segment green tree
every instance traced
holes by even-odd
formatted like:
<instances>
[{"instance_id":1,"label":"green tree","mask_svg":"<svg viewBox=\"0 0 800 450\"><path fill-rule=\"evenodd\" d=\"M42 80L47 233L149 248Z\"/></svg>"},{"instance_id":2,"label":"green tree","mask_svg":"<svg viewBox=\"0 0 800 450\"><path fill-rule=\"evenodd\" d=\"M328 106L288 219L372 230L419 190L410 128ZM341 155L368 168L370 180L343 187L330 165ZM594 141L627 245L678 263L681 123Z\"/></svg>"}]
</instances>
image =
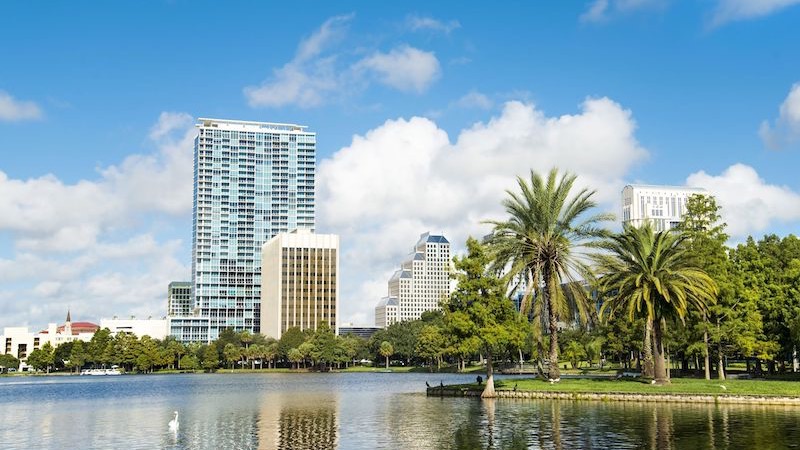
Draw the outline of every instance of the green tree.
<instances>
[{"instance_id":1,"label":"green tree","mask_svg":"<svg viewBox=\"0 0 800 450\"><path fill-rule=\"evenodd\" d=\"M216 344L212 342L212 343L208 345L203 347L202 352L202 365L203 369L210 372L216 370L219 366L219 356Z\"/></svg>"},{"instance_id":2,"label":"green tree","mask_svg":"<svg viewBox=\"0 0 800 450\"><path fill-rule=\"evenodd\" d=\"M235 362L241 358L242 352L242 348L233 343L229 343L225 345L223 353L225 360L229 363L229 367L233 370Z\"/></svg>"},{"instance_id":3,"label":"green tree","mask_svg":"<svg viewBox=\"0 0 800 450\"><path fill-rule=\"evenodd\" d=\"M389 358L394 352L394 348L391 343L387 341L383 341L380 345L379 351L381 355L385 357L386 370L389 368Z\"/></svg>"},{"instance_id":4,"label":"green tree","mask_svg":"<svg viewBox=\"0 0 800 450\"><path fill-rule=\"evenodd\" d=\"M89 361L96 365L106 365L110 363L110 355L107 351L108 346L113 340L113 336L108 328L104 328L96 331L88 344L88 357Z\"/></svg>"},{"instance_id":5,"label":"green tree","mask_svg":"<svg viewBox=\"0 0 800 450\"><path fill-rule=\"evenodd\" d=\"M278 343L278 357L288 358L288 352L292 349L298 348L305 340L305 336L299 327L290 327L282 334Z\"/></svg>"},{"instance_id":6,"label":"green tree","mask_svg":"<svg viewBox=\"0 0 800 450\"><path fill-rule=\"evenodd\" d=\"M432 325L425 325L422 329L417 344L416 351L418 355L429 360L429 371L433 372L433 361L436 361L437 367L437 371L441 370L441 360L446 348L446 342L439 327Z\"/></svg>"},{"instance_id":7,"label":"green tree","mask_svg":"<svg viewBox=\"0 0 800 450\"><path fill-rule=\"evenodd\" d=\"M264 357L268 360L268 367L270 368L274 367L273 362L278 357L279 353L279 343L277 341L266 344Z\"/></svg>"},{"instance_id":8,"label":"green tree","mask_svg":"<svg viewBox=\"0 0 800 450\"><path fill-rule=\"evenodd\" d=\"M549 379L560 379L558 360L558 323L571 315L585 320L590 317L593 306L584 289L576 283L576 276L591 280L591 271L585 259L589 246L593 240L607 233L598 226L601 221L611 220L613 216L606 214L589 214L597 206L592 198L596 191L582 189L572 196L576 176L568 173L559 177L558 170L552 169L545 178L532 171L529 182L519 176L518 181L519 192L507 191L509 197L502 203L509 216L507 221L490 221L494 229L488 240L491 255L494 260L493 271L497 273L507 272L506 279L509 284L522 283L528 288L523 301L524 306L533 304L536 317L547 317L547 327L549 331ZM568 300L560 286L567 286L572 302Z\"/></svg>"},{"instance_id":9,"label":"green tree","mask_svg":"<svg viewBox=\"0 0 800 450\"><path fill-rule=\"evenodd\" d=\"M476 341L479 349L486 358L487 379L482 398L495 397L493 373L493 357L503 354L510 348L518 348L522 346L525 338L527 326L524 320L507 297L505 285L501 279L488 272L489 258L485 248L476 239L470 238L466 242L467 256L454 258L454 266L457 272L456 277L458 283L448 302L443 305L444 313L445 333L452 334L467 332L467 337L473 337ZM458 326L451 327L449 317L458 313Z\"/></svg>"},{"instance_id":10,"label":"green tree","mask_svg":"<svg viewBox=\"0 0 800 450\"><path fill-rule=\"evenodd\" d=\"M304 356L302 352L297 348L293 348L288 351L288 357L289 361L293 364L294 368L299 368L299 363L304 360Z\"/></svg>"},{"instance_id":11,"label":"green tree","mask_svg":"<svg viewBox=\"0 0 800 450\"><path fill-rule=\"evenodd\" d=\"M81 367L85 364L88 358L87 345L83 341L77 340L73 342L69 356L69 360L68 367L74 368L76 372L80 371Z\"/></svg>"},{"instance_id":12,"label":"green tree","mask_svg":"<svg viewBox=\"0 0 800 450\"><path fill-rule=\"evenodd\" d=\"M320 364L323 369L336 360L336 337L333 331L326 322L321 322L318 326L314 334L310 340L311 347L309 356L315 363Z\"/></svg>"},{"instance_id":13,"label":"green tree","mask_svg":"<svg viewBox=\"0 0 800 450\"><path fill-rule=\"evenodd\" d=\"M196 370L201 368L200 363L198 359L195 355L191 354L186 354L181 357L179 364L182 370Z\"/></svg>"},{"instance_id":14,"label":"green tree","mask_svg":"<svg viewBox=\"0 0 800 450\"><path fill-rule=\"evenodd\" d=\"M704 311L709 303L713 302L717 293L716 283L704 272L692 265L684 235L665 231L655 233L649 223L639 227L625 225L621 234L612 235L600 245L607 253L595 255L600 275L599 288L604 301L600 311L611 316L624 312L630 322L639 317L652 321L655 364L655 380L657 384L668 384L664 349L663 320L676 318L682 321L689 310L693 308Z\"/></svg>"},{"instance_id":15,"label":"green tree","mask_svg":"<svg viewBox=\"0 0 800 450\"><path fill-rule=\"evenodd\" d=\"M10 354L2 354L0 357L0 369L8 370L8 369L12 368L16 370L20 367L20 362L17 358ZM0 370L1 373L4 370Z\"/></svg>"},{"instance_id":16,"label":"green tree","mask_svg":"<svg viewBox=\"0 0 800 450\"><path fill-rule=\"evenodd\" d=\"M585 349L581 343L573 340L568 342L563 351L563 355L570 363L573 369L578 368L580 361L587 357Z\"/></svg>"}]
</instances>

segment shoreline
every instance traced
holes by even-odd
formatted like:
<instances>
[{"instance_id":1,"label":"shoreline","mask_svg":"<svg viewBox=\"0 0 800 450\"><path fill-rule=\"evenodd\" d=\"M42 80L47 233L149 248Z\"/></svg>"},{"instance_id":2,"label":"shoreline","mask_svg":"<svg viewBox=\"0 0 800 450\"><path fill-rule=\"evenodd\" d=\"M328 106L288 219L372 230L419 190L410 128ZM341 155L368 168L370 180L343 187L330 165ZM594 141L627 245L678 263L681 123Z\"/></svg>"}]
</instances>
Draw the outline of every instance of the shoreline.
<instances>
[{"instance_id":1,"label":"shoreline","mask_svg":"<svg viewBox=\"0 0 800 450\"><path fill-rule=\"evenodd\" d=\"M630 402L679 403L712 404L738 404L800 406L800 397L752 395L730 394L695 394L673 393L633 393L611 392L569 392L547 391L526 391L496 390L497 399L520 399L524 400L539 399L560 400L569 401ZM430 397L467 397L480 398L483 389L461 387L435 386L427 388L426 395Z\"/></svg>"}]
</instances>

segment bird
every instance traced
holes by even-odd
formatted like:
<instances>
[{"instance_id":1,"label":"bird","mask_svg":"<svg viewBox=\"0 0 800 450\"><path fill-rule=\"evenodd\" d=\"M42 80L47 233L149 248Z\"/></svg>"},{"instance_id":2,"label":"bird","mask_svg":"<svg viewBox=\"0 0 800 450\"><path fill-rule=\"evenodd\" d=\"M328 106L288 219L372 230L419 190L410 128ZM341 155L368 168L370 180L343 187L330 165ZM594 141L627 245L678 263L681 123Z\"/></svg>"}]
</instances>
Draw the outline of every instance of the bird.
<instances>
[{"instance_id":1,"label":"bird","mask_svg":"<svg viewBox=\"0 0 800 450\"><path fill-rule=\"evenodd\" d=\"M169 429L172 431L177 432L177 431L179 427L178 412L174 410L174 417L168 424Z\"/></svg>"},{"instance_id":2,"label":"bird","mask_svg":"<svg viewBox=\"0 0 800 450\"><path fill-rule=\"evenodd\" d=\"M718 386L724 390L727 390L727 387L724 385L720 385Z\"/></svg>"},{"instance_id":3,"label":"bird","mask_svg":"<svg viewBox=\"0 0 800 450\"><path fill-rule=\"evenodd\" d=\"M513 388L513 391L516 391L517 389L517 384L516 382Z\"/></svg>"},{"instance_id":4,"label":"bird","mask_svg":"<svg viewBox=\"0 0 800 450\"><path fill-rule=\"evenodd\" d=\"M430 388L431 387L429 383L427 381L425 382L426 386L426 387Z\"/></svg>"},{"instance_id":5,"label":"bird","mask_svg":"<svg viewBox=\"0 0 800 450\"><path fill-rule=\"evenodd\" d=\"M444 387L443 382L444 381L440 381L440 387Z\"/></svg>"}]
</instances>

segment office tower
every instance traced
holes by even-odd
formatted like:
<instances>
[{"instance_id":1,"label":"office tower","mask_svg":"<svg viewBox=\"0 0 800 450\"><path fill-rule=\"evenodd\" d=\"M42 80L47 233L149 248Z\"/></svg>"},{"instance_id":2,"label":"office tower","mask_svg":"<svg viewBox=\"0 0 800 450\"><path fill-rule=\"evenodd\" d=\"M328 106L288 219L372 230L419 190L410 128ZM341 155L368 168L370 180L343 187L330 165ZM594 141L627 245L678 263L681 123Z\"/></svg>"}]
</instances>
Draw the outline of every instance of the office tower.
<instances>
[{"instance_id":1,"label":"office tower","mask_svg":"<svg viewBox=\"0 0 800 450\"><path fill-rule=\"evenodd\" d=\"M338 327L339 253L339 236L330 234L315 234L308 230L296 230L290 233L280 233L263 245L262 262L263 285L261 291L261 317L260 329L264 335L279 339L288 328L298 327L302 330L316 330L320 323L325 322L335 332Z\"/></svg>"},{"instance_id":2,"label":"office tower","mask_svg":"<svg viewBox=\"0 0 800 450\"><path fill-rule=\"evenodd\" d=\"M440 309L440 302L448 297L450 293L450 243L444 236L423 233L415 246L414 250L402 263L400 269L395 272L388 282L388 295L379 302L375 310L375 322L376 326L385 328L395 322L416 319L425 311Z\"/></svg>"},{"instance_id":3,"label":"office tower","mask_svg":"<svg viewBox=\"0 0 800 450\"><path fill-rule=\"evenodd\" d=\"M198 130L194 150L193 245L192 263L193 307L197 314L195 326L201 326L204 318L208 324L208 334L197 339L208 341L216 339L223 328L260 332L261 274L261 245L277 234L299 228L314 230L314 190L316 134L299 125L200 118L196 126ZM170 333L181 333L172 323Z\"/></svg>"},{"instance_id":4,"label":"office tower","mask_svg":"<svg viewBox=\"0 0 800 450\"><path fill-rule=\"evenodd\" d=\"M192 295L192 282L173 281L168 286L168 295L167 316L188 316L192 314L194 306L194 301Z\"/></svg>"},{"instance_id":5,"label":"office tower","mask_svg":"<svg viewBox=\"0 0 800 450\"><path fill-rule=\"evenodd\" d=\"M622 195L622 223L629 223L635 226L641 226L646 220L651 223L655 231L670 230L677 226L681 221L686 209L686 204L689 197L696 194L708 195L706 189L691 187L658 186L650 185L628 185L623 188Z\"/></svg>"}]
</instances>

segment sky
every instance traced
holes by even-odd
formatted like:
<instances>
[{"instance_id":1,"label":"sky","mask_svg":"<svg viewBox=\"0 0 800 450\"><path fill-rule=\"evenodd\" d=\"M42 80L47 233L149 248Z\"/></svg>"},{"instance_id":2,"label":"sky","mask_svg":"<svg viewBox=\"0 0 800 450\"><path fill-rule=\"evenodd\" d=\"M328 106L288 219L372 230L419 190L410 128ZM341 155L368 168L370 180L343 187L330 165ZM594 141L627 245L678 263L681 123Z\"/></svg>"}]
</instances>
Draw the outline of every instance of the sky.
<instances>
[{"instance_id":1,"label":"sky","mask_svg":"<svg viewBox=\"0 0 800 450\"><path fill-rule=\"evenodd\" d=\"M482 221L505 218L500 203L519 177L556 167L577 174L579 184L595 190L600 209L619 214L621 188L631 183L703 186L716 196L733 245L751 236L797 234L800 229L800 26L800 0L597 0L562 2L282 2L214 2L173 0L138 2L6 2L0 20L0 326L41 326L63 319L70 308L73 319L94 321L114 316L159 317L165 315L167 283L191 278L192 143L195 119L205 117L304 124L317 134L317 232L341 234L341 322L372 326L375 305L386 292L388 279L423 232L444 233L458 253L469 235L482 236L490 230Z\"/></svg>"}]
</instances>

